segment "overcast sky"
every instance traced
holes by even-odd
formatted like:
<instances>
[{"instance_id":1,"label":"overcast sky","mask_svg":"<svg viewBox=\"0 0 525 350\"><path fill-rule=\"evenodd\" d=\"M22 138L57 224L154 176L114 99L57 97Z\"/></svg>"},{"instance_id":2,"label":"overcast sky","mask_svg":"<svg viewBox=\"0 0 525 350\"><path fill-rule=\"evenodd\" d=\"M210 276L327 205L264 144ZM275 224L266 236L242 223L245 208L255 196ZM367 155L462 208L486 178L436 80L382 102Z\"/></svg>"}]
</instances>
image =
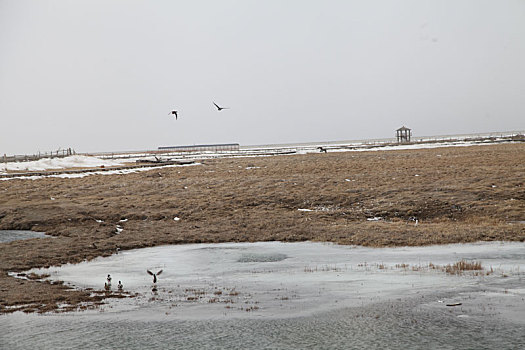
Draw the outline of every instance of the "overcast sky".
<instances>
[{"instance_id":1,"label":"overcast sky","mask_svg":"<svg viewBox=\"0 0 525 350\"><path fill-rule=\"evenodd\" d=\"M525 129L525 1L437 0L392 1L308 0L107 1L0 0L0 154L22 154L71 147L78 152L155 149L159 146L235 142L245 145L394 137L396 128L405 125L413 129L414 136L521 130ZM211 101L232 108L218 112ZM168 114L172 108L179 111L178 121Z\"/></svg>"}]
</instances>

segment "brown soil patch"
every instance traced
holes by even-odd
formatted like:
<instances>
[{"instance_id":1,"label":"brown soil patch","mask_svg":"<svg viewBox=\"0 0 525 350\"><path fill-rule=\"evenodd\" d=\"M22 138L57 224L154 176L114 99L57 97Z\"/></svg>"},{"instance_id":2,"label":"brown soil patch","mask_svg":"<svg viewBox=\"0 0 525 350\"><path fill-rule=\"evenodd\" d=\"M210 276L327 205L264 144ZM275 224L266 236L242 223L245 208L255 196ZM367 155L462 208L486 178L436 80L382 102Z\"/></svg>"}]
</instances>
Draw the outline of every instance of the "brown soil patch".
<instances>
[{"instance_id":1,"label":"brown soil patch","mask_svg":"<svg viewBox=\"0 0 525 350\"><path fill-rule=\"evenodd\" d=\"M484 146L440 148L424 150L353 152L210 160L199 166L160 169L128 175L99 175L76 179L9 180L0 182L0 229L28 229L47 232L56 238L21 241L0 244L0 313L9 311L6 306L28 304L26 310L46 311L63 301L76 306L82 301L100 302L99 295L93 300L86 291L72 291L61 285L55 285L36 280L18 280L8 276L7 271L22 271L30 268L78 262L115 253L117 247L123 250L157 245L208 242L268 241L326 241L379 247L383 246L420 245L497 240L525 241L525 209L525 143ZM121 225L124 230L116 235L116 225ZM374 217L381 217L381 221L366 221Z\"/></svg>"}]
</instances>

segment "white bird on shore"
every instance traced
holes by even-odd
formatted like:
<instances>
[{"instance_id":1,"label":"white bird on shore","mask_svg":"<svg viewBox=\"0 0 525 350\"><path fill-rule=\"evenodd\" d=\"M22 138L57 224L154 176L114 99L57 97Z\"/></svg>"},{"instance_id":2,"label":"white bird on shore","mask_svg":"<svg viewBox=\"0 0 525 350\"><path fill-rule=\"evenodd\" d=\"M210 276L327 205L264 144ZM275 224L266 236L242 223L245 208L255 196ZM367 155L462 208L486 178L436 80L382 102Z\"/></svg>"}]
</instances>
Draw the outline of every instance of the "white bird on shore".
<instances>
[{"instance_id":1,"label":"white bird on shore","mask_svg":"<svg viewBox=\"0 0 525 350\"><path fill-rule=\"evenodd\" d=\"M123 286L121 282L122 281L119 281L118 286L118 290L121 291L123 290Z\"/></svg>"},{"instance_id":2,"label":"white bird on shore","mask_svg":"<svg viewBox=\"0 0 525 350\"><path fill-rule=\"evenodd\" d=\"M108 274L107 279L107 284L110 285L111 285L111 281L112 279L110 275L111 274Z\"/></svg>"},{"instance_id":3,"label":"white bird on shore","mask_svg":"<svg viewBox=\"0 0 525 350\"><path fill-rule=\"evenodd\" d=\"M154 273L149 270L147 270L147 273L153 276L153 283L156 283L157 281L157 275L160 275L161 274L163 270L159 270L157 273Z\"/></svg>"}]
</instances>

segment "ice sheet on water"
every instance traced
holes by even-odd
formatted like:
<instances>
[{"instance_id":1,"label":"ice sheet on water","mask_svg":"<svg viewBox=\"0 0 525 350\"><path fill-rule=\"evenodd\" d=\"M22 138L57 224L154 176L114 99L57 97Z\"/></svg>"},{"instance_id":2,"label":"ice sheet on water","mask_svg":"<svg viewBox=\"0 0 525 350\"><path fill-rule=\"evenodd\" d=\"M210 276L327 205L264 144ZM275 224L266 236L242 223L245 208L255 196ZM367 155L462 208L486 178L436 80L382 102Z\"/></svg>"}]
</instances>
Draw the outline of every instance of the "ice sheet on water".
<instances>
[{"instance_id":1,"label":"ice sheet on water","mask_svg":"<svg viewBox=\"0 0 525 350\"><path fill-rule=\"evenodd\" d=\"M323 311L410 296L420 293L466 287L480 288L486 283L509 283L522 275L520 271L525 271L525 243L493 243L397 248L371 248L306 242L296 243L260 242L250 243L199 244L154 247L129 251L79 264L38 270L33 272L50 274L52 279L59 279L79 288L103 289L107 274L123 282L125 292L138 293L136 298L111 301L107 310L166 310L176 307L176 317L183 319L203 319L227 317L287 317L305 315ZM489 275L470 273L451 275L429 266L452 264L462 259L479 261L488 269L493 268L494 272ZM149 270L163 270L156 284L157 291L152 294L152 277L145 272Z\"/></svg>"},{"instance_id":2,"label":"ice sheet on water","mask_svg":"<svg viewBox=\"0 0 525 350\"><path fill-rule=\"evenodd\" d=\"M278 253L270 253L266 254L254 253L246 253L241 255L241 257L236 261L241 262L272 262L281 261L287 258L287 255Z\"/></svg>"}]
</instances>

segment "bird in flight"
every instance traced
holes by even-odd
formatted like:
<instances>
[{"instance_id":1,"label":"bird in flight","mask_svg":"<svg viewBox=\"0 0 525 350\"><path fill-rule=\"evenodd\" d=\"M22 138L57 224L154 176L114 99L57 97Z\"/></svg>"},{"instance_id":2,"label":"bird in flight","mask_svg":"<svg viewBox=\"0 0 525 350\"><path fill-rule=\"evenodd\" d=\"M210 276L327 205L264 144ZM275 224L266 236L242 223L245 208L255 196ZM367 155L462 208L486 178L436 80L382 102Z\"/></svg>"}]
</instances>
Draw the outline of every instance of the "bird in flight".
<instances>
[{"instance_id":1,"label":"bird in flight","mask_svg":"<svg viewBox=\"0 0 525 350\"><path fill-rule=\"evenodd\" d=\"M175 115L175 119L177 120L178 116L178 112L175 110L173 110L168 114Z\"/></svg>"},{"instance_id":2,"label":"bird in flight","mask_svg":"<svg viewBox=\"0 0 525 350\"><path fill-rule=\"evenodd\" d=\"M159 270L157 273L154 273L149 270L147 270L147 273L153 276L153 283L156 283L157 281L157 275L160 275L161 274L163 270Z\"/></svg>"},{"instance_id":3,"label":"bird in flight","mask_svg":"<svg viewBox=\"0 0 525 350\"><path fill-rule=\"evenodd\" d=\"M216 107L218 110L219 111L223 110L224 109L229 109L229 107L221 107L214 102L213 103Z\"/></svg>"}]
</instances>

